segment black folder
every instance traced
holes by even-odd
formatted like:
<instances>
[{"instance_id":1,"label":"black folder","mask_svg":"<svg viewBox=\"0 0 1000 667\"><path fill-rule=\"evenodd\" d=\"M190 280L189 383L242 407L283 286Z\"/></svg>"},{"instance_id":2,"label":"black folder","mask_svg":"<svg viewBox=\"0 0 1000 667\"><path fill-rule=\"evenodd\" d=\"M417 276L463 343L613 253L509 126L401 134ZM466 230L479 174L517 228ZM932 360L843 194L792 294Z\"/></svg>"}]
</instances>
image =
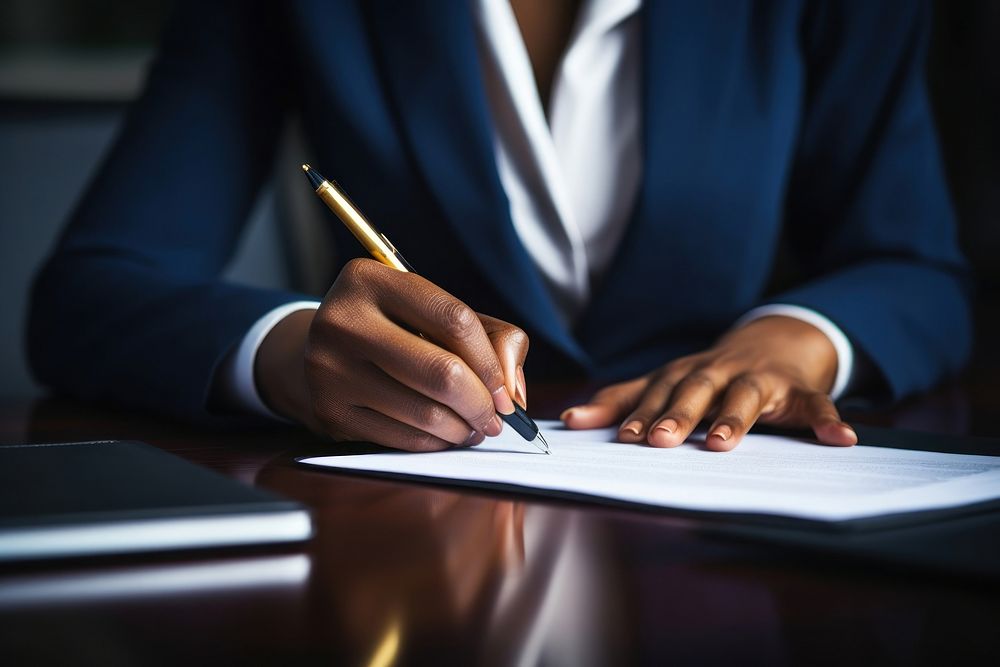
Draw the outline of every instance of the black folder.
<instances>
[{"instance_id":1,"label":"black folder","mask_svg":"<svg viewBox=\"0 0 1000 667\"><path fill-rule=\"evenodd\" d=\"M308 511L297 503L246 485L144 443L125 441L88 442L0 446L0 561L4 561L293 542L309 539L314 531Z\"/></svg>"}]
</instances>

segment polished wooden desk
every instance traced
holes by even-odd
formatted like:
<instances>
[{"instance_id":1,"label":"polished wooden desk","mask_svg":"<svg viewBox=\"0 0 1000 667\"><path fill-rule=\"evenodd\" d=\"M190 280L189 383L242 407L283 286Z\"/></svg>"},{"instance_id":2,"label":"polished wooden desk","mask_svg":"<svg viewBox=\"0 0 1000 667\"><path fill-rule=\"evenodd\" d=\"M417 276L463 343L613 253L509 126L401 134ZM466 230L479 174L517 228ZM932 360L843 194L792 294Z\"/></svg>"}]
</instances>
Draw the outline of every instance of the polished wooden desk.
<instances>
[{"instance_id":1,"label":"polished wooden desk","mask_svg":"<svg viewBox=\"0 0 1000 667\"><path fill-rule=\"evenodd\" d=\"M292 428L205 430L152 417L56 399L0 402L0 443L119 438L141 439L245 481L300 500L314 509L319 535L304 546L0 567L0 663L11 665L43 662L105 665L190 662L369 664L621 664L625 663L774 664L954 664L996 661L1000 653L1000 582L962 572L909 566L875 558L852 558L760 540L731 537L702 519L318 472L295 466L292 457L330 446ZM987 433L1000 404L995 395L967 386L942 390L888 413L856 415L859 419L953 433ZM534 414L556 414L567 393L553 390L548 402L534 403Z\"/></svg>"}]
</instances>

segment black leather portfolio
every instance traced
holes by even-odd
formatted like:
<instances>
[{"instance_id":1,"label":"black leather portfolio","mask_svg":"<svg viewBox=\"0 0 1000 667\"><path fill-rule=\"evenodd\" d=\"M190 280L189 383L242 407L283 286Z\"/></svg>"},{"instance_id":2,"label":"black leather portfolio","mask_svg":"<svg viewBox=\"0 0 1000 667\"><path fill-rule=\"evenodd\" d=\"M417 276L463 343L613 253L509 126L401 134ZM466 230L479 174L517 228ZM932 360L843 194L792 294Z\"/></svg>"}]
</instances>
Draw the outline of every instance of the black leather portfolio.
<instances>
[{"instance_id":1,"label":"black leather portfolio","mask_svg":"<svg viewBox=\"0 0 1000 667\"><path fill-rule=\"evenodd\" d=\"M313 528L308 511L299 504L246 485L144 443L124 441L89 442L0 446L0 561L291 542L310 539Z\"/></svg>"}]
</instances>

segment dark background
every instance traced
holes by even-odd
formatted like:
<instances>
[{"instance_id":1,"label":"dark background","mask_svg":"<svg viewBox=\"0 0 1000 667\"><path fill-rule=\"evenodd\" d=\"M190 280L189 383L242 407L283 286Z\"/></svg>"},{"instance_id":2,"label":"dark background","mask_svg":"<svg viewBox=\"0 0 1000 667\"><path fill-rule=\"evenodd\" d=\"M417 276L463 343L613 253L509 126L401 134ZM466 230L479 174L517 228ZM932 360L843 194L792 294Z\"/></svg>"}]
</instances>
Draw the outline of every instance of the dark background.
<instances>
[{"instance_id":1,"label":"dark background","mask_svg":"<svg viewBox=\"0 0 1000 667\"><path fill-rule=\"evenodd\" d=\"M28 396L42 392L29 377L23 358L23 325L29 281L115 132L124 110L138 91L160 29L172 3L166 0L131 2L124 0L4 0L0 5L0 300L0 396ZM927 75L949 182L959 220L962 245L974 268L977 286L975 355L965 377L969 387L997 385L993 378L1000 370L1000 241L1000 2L991 0L934 2L935 19ZM262 194L247 235L228 272L231 278L256 284L316 289L289 256L309 244L290 236L300 213L278 185ZM56 192L37 177L43 170L63 184Z\"/></svg>"},{"instance_id":2,"label":"dark background","mask_svg":"<svg viewBox=\"0 0 1000 667\"><path fill-rule=\"evenodd\" d=\"M993 378L1000 367L1000 214L1000 3L992 0L962 1L940 0L934 4L935 22L927 68L929 89L936 118L950 188L957 213L962 246L973 265L978 282L976 346L969 372L977 382L997 384Z\"/></svg>"}]
</instances>

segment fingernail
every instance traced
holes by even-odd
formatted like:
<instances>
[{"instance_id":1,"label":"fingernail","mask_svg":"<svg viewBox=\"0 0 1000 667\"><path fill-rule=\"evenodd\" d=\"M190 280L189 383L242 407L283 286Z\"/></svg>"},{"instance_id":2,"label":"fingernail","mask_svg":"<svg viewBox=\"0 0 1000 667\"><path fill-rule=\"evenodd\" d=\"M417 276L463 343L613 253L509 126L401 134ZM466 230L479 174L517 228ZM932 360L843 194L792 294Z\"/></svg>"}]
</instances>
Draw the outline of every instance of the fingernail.
<instances>
[{"instance_id":1,"label":"fingernail","mask_svg":"<svg viewBox=\"0 0 1000 667\"><path fill-rule=\"evenodd\" d=\"M670 434L677 430L678 426L675 420L671 419L667 419L657 424L656 430L660 430Z\"/></svg>"},{"instance_id":2,"label":"fingernail","mask_svg":"<svg viewBox=\"0 0 1000 667\"><path fill-rule=\"evenodd\" d=\"M470 446L478 444L482 442L485 436L477 430L473 429L469 435L463 443L466 446Z\"/></svg>"},{"instance_id":3,"label":"fingernail","mask_svg":"<svg viewBox=\"0 0 1000 667\"><path fill-rule=\"evenodd\" d=\"M515 399L522 407L526 408L526 382L522 367L519 364L516 368L515 379Z\"/></svg>"},{"instance_id":4,"label":"fingernail","mask_svg":"<svg viewBox=\"0 0 1000 667\"><path fill-rule=\"evenodd\" d=\"M632 420L623 426L622 429L623 431L627 431L637 436L641 435L642 430L643 426L642 422L637 420Z\"/></svg>"},{"instance_id":5,"label":"fingernail","mask_svg":"<svg viewBox=\"0 0 1000 667\"><path fill-rule=\"evenodd\" d=\"M721 425L712 431L711 435L719 438L727 442L729 438L732 437L732 431L730 427L726 425Z\"/></svg>"},{"instance_id":6,"label":"fingernail","mask_svg":"<svg viewBox=\"0 0 1000 667\"><path fill-rule=\"evenodd\" d=\"M492 394L497 411L505 415L513 413L515 411L515 407L505 386L501 385L498 389L494 390Z\"/></svg>"},{"instance_id":7,"label":"fingernail","mask_svg":"<svg viewBox=\"0 0 1000 667\"><path fill-rule=\"evenodd\" d=\"M565 422L572 418L574 415L575 408L568 408L561 413L559 419L564 422Z\"/></svg>"}]
</instances>

